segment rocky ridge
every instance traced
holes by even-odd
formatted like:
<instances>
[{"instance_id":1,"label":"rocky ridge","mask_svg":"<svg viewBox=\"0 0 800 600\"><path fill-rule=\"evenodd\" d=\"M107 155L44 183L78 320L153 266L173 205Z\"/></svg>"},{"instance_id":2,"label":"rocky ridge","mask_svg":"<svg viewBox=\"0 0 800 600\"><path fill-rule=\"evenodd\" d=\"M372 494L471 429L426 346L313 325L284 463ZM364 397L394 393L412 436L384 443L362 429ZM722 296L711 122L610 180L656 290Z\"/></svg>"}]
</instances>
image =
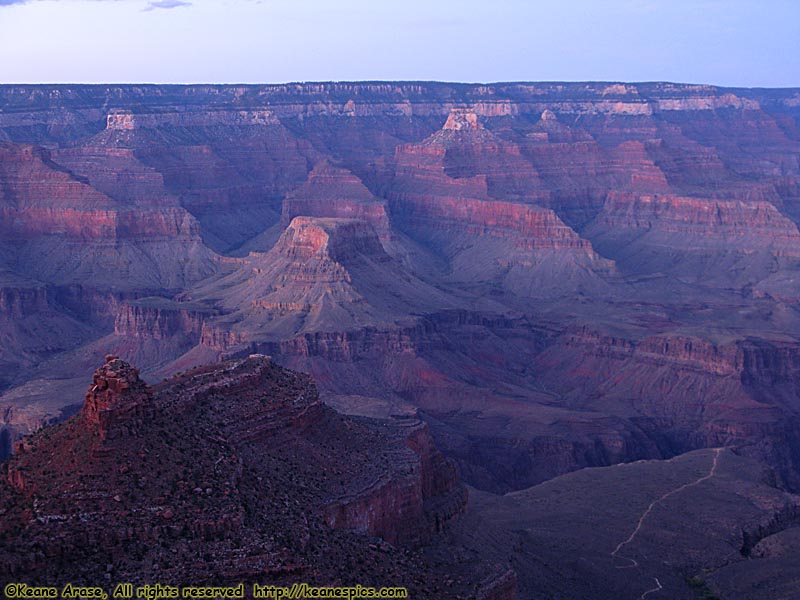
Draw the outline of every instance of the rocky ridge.
<instances>
[{"instance_id":1,"label":"rocky ridge","mask_svg":"<svg viewBox=\"0 0 800 600\"><path fill-rule=\"evenodd\" d=\"M268 357L256 356L192 370L151 388L142 383L134 367L112 355L95 374L81 413L64 424L47 429L19 444L17 453L6 466L0 494L3 516L0 562L5 573L35 582L112 583L119 581L147 582L149 573L157 572L161 582L174 585L250 581L280 584L297 577L320 584L410 585L419 597L439 597L446 587L451 598L480 593L481 579L495 571L487 562L480 576L421 561L412 548L433 543L448 523L462 513L467 497L451 463L436 450L425 427L416 419L374 421L342 417L321 403L309 378L278 368ZM486 587L486 598L507 598L496 594Z\"/></svg>"}]
</instances>

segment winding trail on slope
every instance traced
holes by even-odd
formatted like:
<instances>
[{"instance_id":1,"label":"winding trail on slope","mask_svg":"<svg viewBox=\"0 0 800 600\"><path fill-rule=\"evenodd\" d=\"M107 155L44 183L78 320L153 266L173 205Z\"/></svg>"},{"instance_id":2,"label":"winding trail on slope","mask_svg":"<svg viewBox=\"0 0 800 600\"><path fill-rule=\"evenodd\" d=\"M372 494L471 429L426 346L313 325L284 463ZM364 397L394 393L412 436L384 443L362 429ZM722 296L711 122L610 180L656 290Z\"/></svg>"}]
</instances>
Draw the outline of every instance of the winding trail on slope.
<instances>
[{"instance_id":1,"label":"winding trail on slope","mask_svg":"<svg viewBox=\"0 0 800 600\"><path fill-rule=\"evenodd\" d=\"M663 587L657 577L655 577L654 580L657 586L657 587L651 589L646 591L641 595L639 600L644 600L647 595L660 591Z\"/></svg>"},{"instance_id":2,"label":"winding trail on slope","mask_svg":"<svg viewBox=\"0 0 800 600\"><path fill-rule=\"evenodd\" d=\"M618 544L611 554L612 558L620 558L631 562L630 565L617 566L618 569L625 569L638 567L639 563L634 559L618 554L623 547L633 542L654 507L669 497L712 478L715 474L717 469L720 455L724 447L714 448L714 456L711 468L707 474L691 482L682 485L668 492L651 502L639 519L635 529L628 538ZM663 588L658 578L654 578L657 587L647 591L640 596L640 600L644 599L647 595L659 591Z\"/></svg>"}]
</instances>

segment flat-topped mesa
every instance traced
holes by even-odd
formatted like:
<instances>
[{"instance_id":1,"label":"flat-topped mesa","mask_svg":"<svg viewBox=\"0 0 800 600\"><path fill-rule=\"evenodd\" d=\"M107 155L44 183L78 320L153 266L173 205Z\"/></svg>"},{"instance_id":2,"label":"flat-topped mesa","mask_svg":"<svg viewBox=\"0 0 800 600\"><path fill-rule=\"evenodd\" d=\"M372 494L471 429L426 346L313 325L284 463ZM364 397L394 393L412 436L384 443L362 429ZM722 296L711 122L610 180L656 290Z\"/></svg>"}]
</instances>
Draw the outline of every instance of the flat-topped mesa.
<instances>
[{"instance_id":1,"label":"flat-topped mesa","mask_svg":"<svg viewBox=\"0 0 800 600\"><path fill-rule=\"evenodd\" d=\"M443 129L448 130L462 131L467 130L481 130L485 128L478 122L478 116L476 112L470 109L458 108L452 109L444 126Z\"/></svg>"},{"instance_id":2,"label":"flat-topped mesa","mask_svg":"<svg viewBox=\"0 0 800 600\"><path fill-rule=\"evenodd\" d=\"M93 428L97 436L103 439L109 437L110 431L123 422L135 428L138 418L145 416L151 402L151 392L139 376L139 370L114 355L107 355L106 364L95 371L92 382L86 395L82 415L86 423Z\"/></svg>"}]
</instances>

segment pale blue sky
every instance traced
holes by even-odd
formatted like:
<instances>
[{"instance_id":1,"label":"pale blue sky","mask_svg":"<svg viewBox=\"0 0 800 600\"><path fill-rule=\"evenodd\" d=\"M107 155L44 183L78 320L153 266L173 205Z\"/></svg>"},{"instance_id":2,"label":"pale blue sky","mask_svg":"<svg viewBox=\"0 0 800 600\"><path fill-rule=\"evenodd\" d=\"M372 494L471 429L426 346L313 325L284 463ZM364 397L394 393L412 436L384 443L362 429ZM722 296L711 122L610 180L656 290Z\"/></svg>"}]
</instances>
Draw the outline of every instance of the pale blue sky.
<instances>
[{"instance_id":1,"label":"pale blue sky","mask_svg":"<svg viewBox=\"0 0 800 600\"><path fill-rule=\"evenodd\" d=\"M263 83L293 81L361 80L435 80L475 82L565 80L675 81L737 86L800 86L800 0L458 0L0 0L0 83L43 82Z\"/></svg>"}]
</instances>

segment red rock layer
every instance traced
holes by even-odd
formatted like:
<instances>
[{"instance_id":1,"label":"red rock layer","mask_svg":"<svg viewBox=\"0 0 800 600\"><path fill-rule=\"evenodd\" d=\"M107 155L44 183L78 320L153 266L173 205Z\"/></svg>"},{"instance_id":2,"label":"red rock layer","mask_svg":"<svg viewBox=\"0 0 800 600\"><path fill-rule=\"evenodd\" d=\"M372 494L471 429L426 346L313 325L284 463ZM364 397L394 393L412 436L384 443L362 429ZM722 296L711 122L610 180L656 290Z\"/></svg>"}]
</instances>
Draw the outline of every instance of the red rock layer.
<instances>
[{"instance_id":1,"label":"red rock layer","mask_svg":"<svg viewBox=\"0 0 800 600\"><path fill-rule=\"evenodd\" d=\"M90 209L110 209L116 206L113 200L91 187L84 181L79 180L68 171L53 162L48 151L32 146L0 143L0 178L3 182L1 199L4 210L17 212L34 209L56 211L60 209L73 209L79 207Z\"/></svg>"},{"instance_id":2,"label":"red rock layer","mask_svg":"<svg viewBox=\"0 0 800 600\"><path fill-rule=\"evenodd\" d=\"M429 168L434 176L444 174L450 179L470 178L479 175L484 175L486 192L494 198L502 199L532 201L546 199L550 196L541 186L538 174L531 163L523 158L518 145L501 139L483 127L473 110L453 110L441 130L418 144L408 144L398 147L395 156L398 174L414 174L418 167Z\"/></svg>"},{"instance_id":3,"label":"red rock layer","mask_svg":"<svg viewBox=\"0 0 800 600\"><path fill-rule=\"evenodd\" d=\"M82 415L87 427L101 439L118 432L114 430L118 425L126 433L141 427L151 408L152 399L149 391L139 376L139 371L117 357L109 354L106 358L106 364L95 372L92 383L86 395Z\"/></svg>"},{"instance_id":4,"label":"red rock layer","mask_svg":"<svg viewBox=\"0 0 800 600\"><path fill-rule=\"evenodd\" d=\"M380 260L387 260L386 254L375 235L365 223L359 220L297 217L290 224L275 249L288 257L306 260L312 257L328 257L333 261L341 263L356 255L370 255Z\"/></svg>"},{"instance_id":5,"label":"red rock layer","mask_svg":"<svg viewBox=\"0 0 800 600\"><path fill-rule=\"evenodd\" d=\"M797 346L793 343L752 339L715 342L692 335L669 333L638 339L609 335L582 328L561 337L537 359L535 369L545 385L562 394L566 401L586 409L614 406L613 413L636 422L663 451L674 452L675 447L686 449L742 444L743 452L775 466L784 485L797 486L797 458L793 448L800 423L794 415L785 413L777 406L791 404L800 383L800 364ZM766 403L762 400L770 395L776 403Z\"/></svg>"},{"instance_id":6,"label":"red rock layer","mask_svg":"<svg viewBox=\"0 0 800 600\"><path fill-rule=\"evenodd\" d=\"M375 479L356 495L337 499L324 508L326 522L333 527L342 527L381 536L393 543L417 544L429 539L433 534L443 531L447 523L462 514L467 500L466 489L459 485L454 465L435 448L426 427L415 420L401 425L400 431L407 435L406 444L414 452L411 462L406 458L409 470L418 474L411 480L401 480ZM401 460L402 452L391 461Z\"/></svg>"},{"instance_id":7,"label":"red rock layer","mask_svg":"<svg viewBox=\"0 0 800 600\"><path fill-rule=\"evenodd\" d=\"M79 176L85 178L94 188L108 196L128 205L139 206L178 206L178 199L167 191L162 174L155 169L142 164L136 156L134 149L103 136L99 139L95 138L83 146L60 150L54 153L54 160Z\"/></svg>"},{"instance_id":8,"label":"red rock layer","mask_svg":"<svg viewBox=\"0 0 800 600\"><path fill-rule=\"evenodd\" d=\"M171 238L199 239L199 228L196 221L184 210L180 208L161 209L156 212L145 212L122 210L101 210L42 208L30 208L22 210L3 208L0 214L0 232L12 239L23 240L48 235L56 235L86 242L95 241L133 240Z\"/></svg>"},{"instance_id":9,"label":"red rock layer","mask_svg":"<svg viewBox=\"0 0 800 600\"><path fill-rule=\"evenodd\" d=\"M532 198L503 177L518 177L528 185L537 185L530 163L522 159L517 148L500 142L480 126L473 112L452 114L444 129L422 143L401 146L397 149L395 182L389 194L393 212L408 230L429 230L509 239L518 249L577 249L591 251L591 244L567 226L550 210L526 204L497 200L493 195L525 197L529 202ZM447 157L455 152L470 166L469 171L449 165ZM509 165L509 172L500 174L485 165L503 166L503 156L515 158ZM468 125L455 127L462 121Z\"/></svg>"},{"instance_id":10,"label":"red rock layer","mask_svg":"<svg viewBox=\"0 0 800 600\"><path fill-rule=\"evenodd\" d=\"M312 170L306 183L289 194L283 202L282 215L282 224L287 227L292 219L299 216L347 218L363 220L375 229L381 240L388 241L392 236L385 202L375 197L353 173L345 169L335 167L326 161L322 161Z\"/></svg>"},{"instance_id":11,"label":"red rock layer","mask_svg":"<svg viewBox=\"0 0 800 600\"><path fill-rule=\"evenodd\" d=\"M522 249L579 249L591 252L591 243L581 237L573 230L563 223L554 212L548 209L504 202L478 200L456 197L440 197L409 193L391 194L398 205L397 215L410 227L445 232L461 231L470 235L491 237L510 240L515 247Z\"/></svg>"},{"instance_id":12,"label":"red rock layer","mask_svg":"<svg viewBox=\"0 0 800 600\"><path fill-rule=\"evenodd\" d=\"M565 344L580 346L586 353L599 357L622 359L634 357L638 360L658 365L668 362L679 368L694 369L698 371L722 376L741 375L743 359L741 353L734 344L715 344L708 340L694 336L674 334L653 335L637 341L622 337L603 335L584 327L567 334L564 339Z\"/></svg>"},{"instance_id":13,"label":"red rock layer","mask_svg":"<svg viewBox=\"0 0 800 600\"><path fill-rule=\"evenodd\" d=\"M733 252L746 253L762 249L770 250L777 256L800 256L800 233L794 223L780 213L773 204L761 201L750 202L678 197L673 195L643 195L614 193L609 196L602 212L592 226L592 231L610 238L645 232L652 236L669 235L674 248L697 249L708 247L723 247Z\"/></svg>"},{"instance_id":14,"label":"red rock layer","mask_svg":"<svg viewBox=\"0 0 800 600\"><path fill-rule=\"evenodd\" d=\"M411 275L385 251L374 229L363 220L330 218L295 217L272 249L264 254L254 254L242 260L235 272L197 291L200 297L215 298L227 314L212 324L221 331L226 329L251 342L290 340L300 334L322 332L336 335L358 331L362 328L388 327L414 320L406 316L413 311L458 304L440 290Z\"/></svg>"},{"instance_id":15,"label":"red rock layer","mask_svg":"<svg viewBox=\"0 0 800 600\"><path fill-rule=\"evenodd\" d=\"M299 139L276 122L233 125L222 115L212 114L196 122L162 127L154 116L154 129L136 130L136 153L138 160L162 174L166 188L203 224L206 241L220 252L235 248L279 221L281 199L290 191L307 179L309 160L318 161L318 155L305 140Z\"/></svg>"},{"instance_id":16,"label":"red rock layer","mask_svg":"<svg viewBox=\"0 0 800 600\"><path fill-rule=\"evenodd\" d=\"M34 274L37 279L59 284L72 284L86 281L92 274L101 275L106 287L136 288L160 285L164 287L184 286L189 281L213 272L213 254L202 245L199 224L185 209L177 206L134 207L125 205L99 192L80 177L53 162L47 150L3 144L0 148L0 179L4 193L0 208L0 232L6 241L14 243L7 250L16 259L15 268Z\"/></svg>"},{"instance_id":17,"label":"red rock layer","mask_svg":"<svg viewBox=\"0 0 800 600\"><path fill-rule=\"evenodd\" d=\"M401 83L222 86L0 86L0 136L4 140L0 205L4 207L0 254L3 267L59 286L46 288L48 306L63 303L58 322L45 316L41 292L7 291L1 387L48 370L33 366L65 349L63 339L79 344L111 331L118 302L154 295L169 297L214 271L203 244L231 254L268 246L246 245L280 220L285 195L305 186L286 202L310 213L332 209L320 199L341 187L360 200L335 204L380 228L385 220L373 196L390 199L392 224L414 239L418 260L388 262L363 235L339 245L325 231L290 239L273 253L248 258L225 284L237 286L234 295L218 288L200 297L227 313L199 325L200 344L177 364L261 344L290 362L326 375L326 384L360 397L402 393L442 422L439 432L472 480L492 489L518 487L578 466L660 456L746 433L785 449L789 436L769 414L772 432L764 438L762 404L791 424L794 409L791 340L797 339L797 236L789 221L800 222L798 90L728 90L695 85L579 83L472 85ZM198 342L198 316L141 304L120 310L119 329L150 365L172 364L172 349ZM493 313L517 309L556 332L577 320L614 323L618 342L576 343L540 339L518 322L524 344L494 323L436 321L443 307L469 303ZM554 405L531 370L558 388L571 381L580 392L563 391L571 403L600 397L591 407L598 420L586 425L587 411L536 421ZM604 256L619 261L628 280L595 277L599 261L586 240ZM359 179L342 172L309 178L307 170L327 157ZM449 287L446 301L418 278ZM200 225L177 218L180 205L188 209ZM453 382L475 382L471 396ZM14 228L14 222L35 233L35 241ZM140 237L152 229L158 239ZM507 431L519 422L523 433Z\"/></svg>"}]
</instances>

